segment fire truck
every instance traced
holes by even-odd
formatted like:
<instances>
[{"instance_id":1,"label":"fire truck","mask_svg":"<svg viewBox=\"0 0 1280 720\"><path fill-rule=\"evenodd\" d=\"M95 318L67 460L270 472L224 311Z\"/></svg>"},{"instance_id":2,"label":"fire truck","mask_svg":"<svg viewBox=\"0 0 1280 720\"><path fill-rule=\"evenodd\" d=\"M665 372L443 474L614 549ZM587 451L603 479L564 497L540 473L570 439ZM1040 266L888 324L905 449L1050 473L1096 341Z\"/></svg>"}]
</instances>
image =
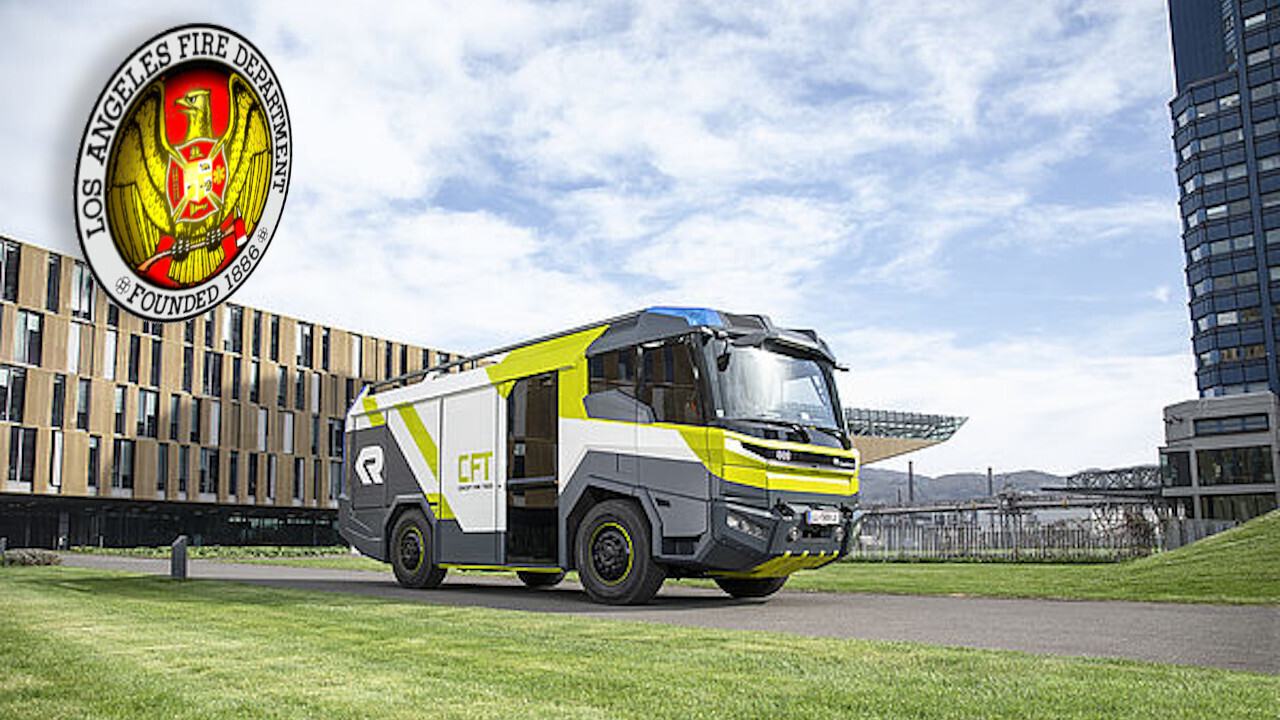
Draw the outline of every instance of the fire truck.
<instances>
[{"instance_id":1,"label":"fire truck","mask_svg":"<svg viewBox=\"0 0 1280 720\"><path fill-rule=\"evenodd\" d=\"M346 482L339 502L339 531L360 553L391 564L399 584L415 588L436 588L450 569L512 571L531 588L553 586L574 570L591 600L612 604L641 604L651 600L667 577L708 577L733 597L762 598L777 592L793 572L827 565L846 553L856 501L860 458L845 428L835 380L836 358L814 331L778 328L767 317L696 308L654 307L368 385L356 399L345 420Z\"/></svg>"}]
</instances>

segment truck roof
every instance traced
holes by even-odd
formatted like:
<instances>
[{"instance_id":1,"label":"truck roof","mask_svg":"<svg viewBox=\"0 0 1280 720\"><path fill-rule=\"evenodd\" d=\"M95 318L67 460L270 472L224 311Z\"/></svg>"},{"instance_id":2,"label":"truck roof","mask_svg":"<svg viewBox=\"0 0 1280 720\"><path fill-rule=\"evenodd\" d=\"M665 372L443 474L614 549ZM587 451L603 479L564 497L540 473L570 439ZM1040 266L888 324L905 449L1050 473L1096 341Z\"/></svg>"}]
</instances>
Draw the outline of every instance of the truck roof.
<instances>
[{"instance_id":1,"label":"truck roof","mask_svg":"<svg viewBox=\"0 0 1280 720\"><path fill-rule=\"evenodd\" d=\"M464 357L371 384L370 392L403 385L416 378L481 361L516 350L604 326L609 328L587 348L587 356L640 344L657 341L688 334L691 329L702 328L745 345L756 345L769 341L821 356L834 363L835 359L824 341L812 330L777 328L767 316L759 314L734 314L706 308L655 306Z\"/></svg>"}]
</instances>

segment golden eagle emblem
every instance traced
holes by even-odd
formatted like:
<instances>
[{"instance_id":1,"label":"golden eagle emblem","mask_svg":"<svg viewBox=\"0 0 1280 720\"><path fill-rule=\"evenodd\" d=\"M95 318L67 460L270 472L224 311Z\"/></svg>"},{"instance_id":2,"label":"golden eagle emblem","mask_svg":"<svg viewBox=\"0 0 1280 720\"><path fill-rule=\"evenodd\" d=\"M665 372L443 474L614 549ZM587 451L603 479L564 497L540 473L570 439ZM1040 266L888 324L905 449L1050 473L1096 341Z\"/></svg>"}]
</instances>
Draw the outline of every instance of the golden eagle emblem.
<instances>
[{"instance_id":1,"label":"golden eagle emblem","mask_svg":"<svg viewBox=\"0 0 1280 720\"><path fill-rule=\"evenodd\" d=\"M108 162L106 195L107 217L117 249L138 275L156 286L175 288L199 284L226 266L254 232L267 201L272 169L272 141L260 99L248 82L234 71L226 75L205 71L157 80L145 87L123 120Z\"/></svg>"}]
</instances>

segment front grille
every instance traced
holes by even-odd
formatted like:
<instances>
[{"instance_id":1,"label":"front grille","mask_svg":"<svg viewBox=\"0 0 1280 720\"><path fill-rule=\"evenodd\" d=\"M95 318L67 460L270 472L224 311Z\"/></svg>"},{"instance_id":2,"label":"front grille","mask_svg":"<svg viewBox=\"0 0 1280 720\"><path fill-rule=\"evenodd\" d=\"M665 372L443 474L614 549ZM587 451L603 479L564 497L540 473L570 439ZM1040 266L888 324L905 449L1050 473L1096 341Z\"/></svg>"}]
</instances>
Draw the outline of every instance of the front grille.
<instances>
[{"instance_id":1,"label":"front grille","mask_svg":"<svg viewBox=\"0 0 1280 720\"><path fill-rule=\"evenodd\" d=\"M795 450L771 448L750 443L742 442L743 447L752 452L769 459L783 462L830 467L842 470L852 471L857 469L857 462L851 458Z\"/></svg>"}]
</instances>

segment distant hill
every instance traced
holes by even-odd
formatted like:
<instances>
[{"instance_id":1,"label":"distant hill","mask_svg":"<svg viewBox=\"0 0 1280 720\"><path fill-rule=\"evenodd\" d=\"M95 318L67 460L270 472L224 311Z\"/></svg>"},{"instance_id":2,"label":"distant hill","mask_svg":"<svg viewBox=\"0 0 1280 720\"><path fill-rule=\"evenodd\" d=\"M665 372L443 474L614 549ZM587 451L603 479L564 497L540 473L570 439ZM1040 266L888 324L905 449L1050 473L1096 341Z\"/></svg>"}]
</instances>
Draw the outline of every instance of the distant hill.
<instances>
[{"instance_id":1,"label":"distant hill","mask_svg":"<svg viewBox=\"0 0 1280 720\"><path fill-rule=\"evenodd\" d=\"M915 474L915 498L917 502L969 500L988 497L986 473L957 473L932 477ZM862 468L861 473L860 505L865 508L875 505L890 505L908 501L908 477L906 473L876 468ZM1042 486L1063 485L1065 481L1059 476L1032 470L994 474L993 484L996 494L1009 487L1022 492L1037 492Z\"/></svg>"}]
</instances>

